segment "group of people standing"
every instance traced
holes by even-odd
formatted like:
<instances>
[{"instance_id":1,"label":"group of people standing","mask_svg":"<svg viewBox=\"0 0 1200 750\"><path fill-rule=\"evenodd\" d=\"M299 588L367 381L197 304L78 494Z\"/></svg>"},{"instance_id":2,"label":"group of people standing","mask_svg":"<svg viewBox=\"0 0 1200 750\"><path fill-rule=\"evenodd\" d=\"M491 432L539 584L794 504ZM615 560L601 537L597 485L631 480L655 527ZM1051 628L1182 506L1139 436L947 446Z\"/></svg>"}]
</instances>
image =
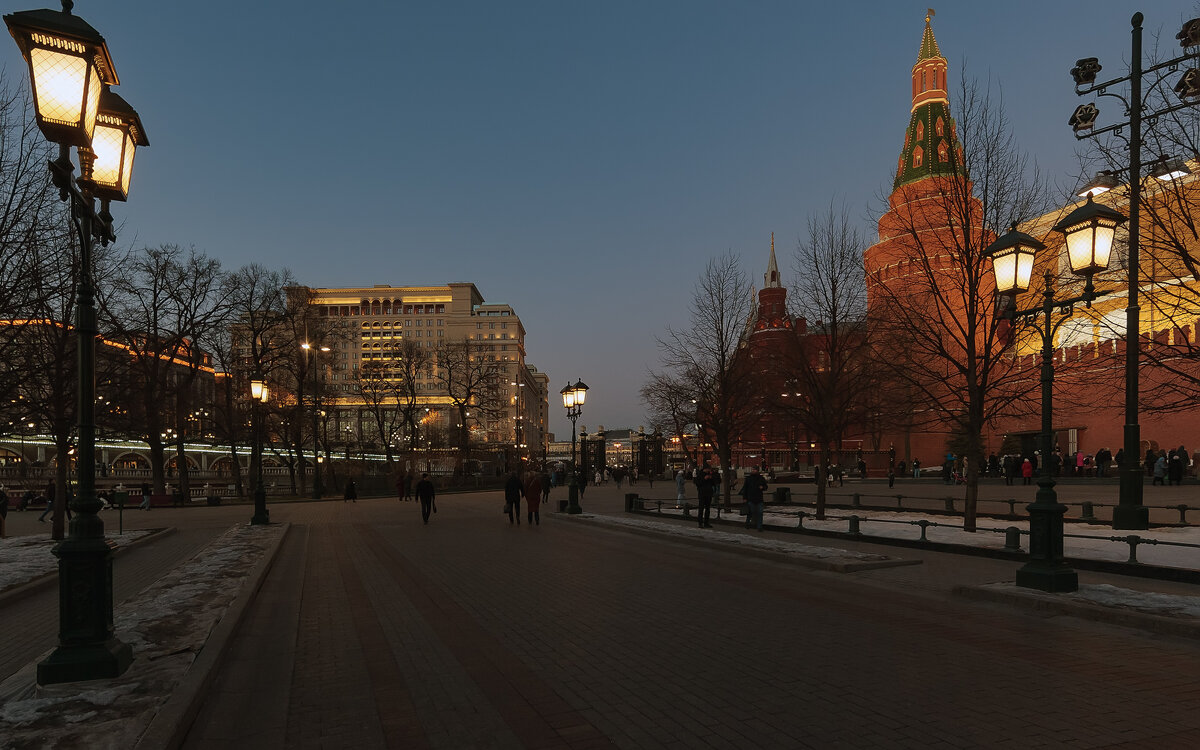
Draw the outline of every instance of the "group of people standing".
<instances>
[{"instance_id":1,"label":"group of people standing","mask_svg":"<svg viewBox=\"0 0 1200 750\"><path fill-rule=\"evenodd\" d=\"M1191 458L1182 444L1176 449L1156 452L1152 449L1147 451L1145 462L1148 472L1152 474L1152 485L1181 485L1185 473L1191 462Z\"/></svg>"},{"instance_id":2,"label":"group of people standing","mask_svg":"<svg viewBox=\"0 0 1200 750\"><path fill-rule=\"evenodd\" d=\"M690 472L691 480L696 488L698 503L697 517L699 528L711 528L711 508L714 497L719 496L722 479L720 472L706 460L701 465ZM747 507L746 528L755 527L762 532L765 492L768 485L758 466L753 466L745 477L739 495L745 500ZM689 476L688 469L681 469L676 473L675 482L678 502L683 503L686 498L686 487Z\"/></svg>"}]
</instances>

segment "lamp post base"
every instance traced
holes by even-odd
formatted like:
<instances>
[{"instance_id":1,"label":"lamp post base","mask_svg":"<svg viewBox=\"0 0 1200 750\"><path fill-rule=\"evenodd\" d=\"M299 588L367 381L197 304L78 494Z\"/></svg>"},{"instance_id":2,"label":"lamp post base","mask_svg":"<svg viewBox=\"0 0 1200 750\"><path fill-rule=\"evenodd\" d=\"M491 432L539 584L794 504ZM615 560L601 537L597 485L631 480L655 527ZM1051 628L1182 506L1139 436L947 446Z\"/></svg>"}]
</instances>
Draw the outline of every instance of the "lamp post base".
<instances>
[{"instance_id":1,"label":"lamp post base","mask_svg":"<svg viewBox=\"0 0 1200 750\"><path fill-rule=\"evenodd\" d=\"M1037 561L1031 561L1017 571L1016 576L1016 585L1025 588L1031 588L1052 593L1075 592L1078 588L1078 576L1076 571L1064 565L1050 565Z\"/></svg>"},{"instance_id":2,"label":"lamp post base","mask_svg":"<svg viewBox=\"0 0 1200 750\"><path fill-rule=\"evenodd\" d=\"M1148 509L1145 505L1119 504L1113 508L1113 514L1112 529L1117 530L1145 530L1149 528Z\"/></svg>"},{"instance_id":3,"label":"lamp post base","mask_svg":"<svg viewBox=\"0 0 1200 750\"><path fill-rule=\"evenodd\" d=\"M37 664L37 684L46 685L90 680L115 678L124 673L132 662L132 647L114 637L103 643L81 646L60 646L45 659Z\"/></svg>"},{"instance_id":4,"label":"lamp post base","mask_svg":"<svg viewBox=\"0 0 1200 750\"><path fill-rule=\"evenodd\" d=\"M1027 506L1030 528L1029 561L1016 572L1016 585L1053 593L1070 592L1078 590L1078 575L1064 562L1064 518L1066 506L1057 502L1053 479L1043 475L1039 481L1039 489L1034 503Z\"/></svg>"},{"instance_id":5,"label":"lamp post base","mask_svg":"<svg viewBox=\"0 0 1200 750\"><path fill-rule=\"evenodd\" d=\"M576 480L572 477L568 487L568 501L567 514L579 514L583 512L579 504L579 489Z\"/></svg>"},{"instance_id":6,"label":"lamp post base","mask_svg":"<svg viewBox=\"0 0 1200 750\"><path fill-rule=\"evenodd\" d=\"M255 512L250 521L251 525L264 525L270 523L269 516L269 512L266 507L266 500L265 487L260 483L256 489L254 495Z\"/></svg>"}]
</instances>

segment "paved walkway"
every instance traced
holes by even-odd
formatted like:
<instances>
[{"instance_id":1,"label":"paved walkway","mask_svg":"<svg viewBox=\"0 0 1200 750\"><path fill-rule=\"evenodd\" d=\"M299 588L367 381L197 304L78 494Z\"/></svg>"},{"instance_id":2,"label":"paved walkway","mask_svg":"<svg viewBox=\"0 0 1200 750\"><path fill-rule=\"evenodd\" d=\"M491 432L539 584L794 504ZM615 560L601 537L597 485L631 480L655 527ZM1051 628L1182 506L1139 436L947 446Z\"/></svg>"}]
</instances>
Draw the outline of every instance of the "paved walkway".
<instances>
[{"instance_id":1,"label":"paved walkway","mask_svg":"<svg viewBox=\"0 0 1200 750\"><path fill-rule=\"evenodd\" d=\"M1200 734L1200 644L1070 618L1042 616L951 597L952 586L1013 579L1012 563L907 550L886 553L923 559L922 565L852 574L819 573L749 556L605 529L585 520L544 512L541 527L511 527L501 513L500 493L442 497L430 526L421 525L416 504L385 500L275 506L272 517L295 524L188 737L186 747L323 748L750 748L965 747L1191 748ZM590 488L582 503L589 512L620 512L623 488ZM1195 587L1082 574L1086 582L1116 582L1197 593Z\"/></svg>"}]
</instances>

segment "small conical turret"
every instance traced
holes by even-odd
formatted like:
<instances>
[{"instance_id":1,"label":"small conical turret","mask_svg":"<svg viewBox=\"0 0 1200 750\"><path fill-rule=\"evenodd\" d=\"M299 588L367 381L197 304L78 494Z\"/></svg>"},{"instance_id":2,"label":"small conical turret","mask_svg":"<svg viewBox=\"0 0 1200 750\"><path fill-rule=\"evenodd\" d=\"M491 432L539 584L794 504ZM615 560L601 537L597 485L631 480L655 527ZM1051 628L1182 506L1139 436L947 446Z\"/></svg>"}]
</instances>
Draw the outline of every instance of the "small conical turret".
<instances>
[{"instance_id":1,"label":"small conical turret","mask_svg":"<svg viewBox=\"0 0 1200 750\"><path fill-rule=\"evenodd\" d=\"M767 271L764 275L764 288L771 288L780 287L781 285L776 259L774 245L774 234L772 231L771 236L771 241L769 261Z\"/></svg>"}]
</instances>

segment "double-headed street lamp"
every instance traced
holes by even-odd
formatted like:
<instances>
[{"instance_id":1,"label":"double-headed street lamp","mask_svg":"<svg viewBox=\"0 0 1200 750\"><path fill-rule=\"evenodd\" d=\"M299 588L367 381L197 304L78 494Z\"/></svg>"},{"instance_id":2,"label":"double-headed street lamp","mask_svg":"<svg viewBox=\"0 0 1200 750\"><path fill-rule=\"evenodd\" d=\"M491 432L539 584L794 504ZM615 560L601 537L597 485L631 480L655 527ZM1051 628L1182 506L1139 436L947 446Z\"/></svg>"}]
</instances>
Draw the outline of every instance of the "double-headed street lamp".
<instances>
[{"instance_id":1,"label":"double-headed street lamp","mask_svg":"<svg viewBox=\"0 0 1200 750\"><path fill-rule=\"evenodd\" d=\"M1050 458L1053 453L1053 342L1056 329L1073 314L1075 304L1083 303L1089 307L1098 294L1093 288L1092 275L1107 268L1115 229L1126 218L1113 209L1093 203L1090 196L1086 204L1072 212L1053 228L1065 235L1068 260L1072 271L1086 280L1082 295L1064 299L1055 298L1054 277L1050 270L1045 271L1042 305L1018 311L1010 304L1005 311L1007 318L1020 318L1028 325L1037 329L1042 338L1041 361L1041 425L1038 488L1034 502L1027 507L1030 519L1030 558L1016 574L1016 585L1052 592L1074 592L1078 586L1078 574L1064 562L1064 505L1058 504ZM1015 299L1015 295L1028 290L1036 253L1046 247L1039 240L1017 230L1014 224L1011 231L997 239L989 248L998 293ZM1054 313L1061 315L1056 323Z\"/></svg>"},{"instance_id":2,"label":"double-headed street lamp","mask_svg":"<svg viewBox=\"0 0 1200 750\"><path fill-rule=\"evenodd\" d=\"M1200 95L1200 69L1187 68L1173 89L1183 101L1150 111L1142 94L1143 76L1154 76L1147 90L1151 92L1177 71L1182 63L1200 55L1200 19L1188 20L1176 36L1185 52L1182 56L1161 62L1145 70L1142 66L1142 15L1139 11L1132 16L1132 48L1128 75L1097 83L1097 75L1102 68L1096 57L1079 59L1072 71L1077 96L1095 95L1118 98L1123 104L1129 120L1098 129L1094 127L1100 110L1092 102L1078 106L1069 121L1079 140L1110 133L1126 142L1129 152L1128 180L1129 190L1128 291L1125 338L1126 348L1125 374L1126 378L1124 441L1123 445L1124 461L1120 469L1119 503L1113 510L1113 529L1147 529L1149 525L1148 509L1143 504L1143 473L1139 458L1142 452L1138 419L1140 334L1139 277L1140 206L1141 200L1143 122L1153 123L1166 114L1195 104ZM1113 172L1103 172L1083 188L1088 197L1116 187L1120 182ZM1160 179L1172 179L1182 172L1168 160L1159 160L1164 167L1154 174ZM1127 97L1111 89L1126 83L1129 87Z\"/></svg>"},{"instance_id":3,"label":"double-headed street lamp","mask_svg":"<svg viewBox=\"0 0 1200 750\"><path fill-rule=\"evenodd\" d=\"M575 464L576 446L576 421L582 413L582 407L585 401L588 388L580 379L573 384L569 384L560 391L567 413L572 425L572 445L571 464L568 482L569 501L567 512L571 514L577 514L583 512L578 501L579 489Z\"/></svg>"},{"instance_id":4,"label":"double-headed street lamp","mask_svg":"<svg viewBox=\"0 0 1200 750\"><path fill-rule=\"evenodd\" d=\"M112 592L112 548L98 514L101 504L95 490L95 342L98 335L92 264L93 238L106 244L115 238L108 202L127 199L135 148L149 144L137 113L108 87L119 84L104 38L84 20L71 14L72 0L62 0L62 11L34 10L7 14L3 18L29 67L38 127L47 139L59 145L59 157L48 165L62 201L70 201L71 217L79 237L80 249L76 329L79 379L78 398L77 491L67 538L53 549L59 560L60 613L59 646L37 667L37 680L42 684L114 677L124 672L132 661L132 648L114 636ZM70 147L77 147L80 178L74 179ZM99 213L95 208L95 199L102 201Z\"/></svg>"},{"instance_id":5,"label":"double-headed street lamp","mask_svg":"<svg viewBox=\"0 0 1200 750\"><path fill-rule=\"evenodd\" d=\"M266 494L263 471L263 438L261 404L269 402L269 387L263 379L253 379L250 383L250 394L251 400L254 442L252 456L252 461L256 468L256 485L254 493L254 514L251 520L252 525L269 524L269 512L266 506Z\"/></svg>"}]
</instances>

